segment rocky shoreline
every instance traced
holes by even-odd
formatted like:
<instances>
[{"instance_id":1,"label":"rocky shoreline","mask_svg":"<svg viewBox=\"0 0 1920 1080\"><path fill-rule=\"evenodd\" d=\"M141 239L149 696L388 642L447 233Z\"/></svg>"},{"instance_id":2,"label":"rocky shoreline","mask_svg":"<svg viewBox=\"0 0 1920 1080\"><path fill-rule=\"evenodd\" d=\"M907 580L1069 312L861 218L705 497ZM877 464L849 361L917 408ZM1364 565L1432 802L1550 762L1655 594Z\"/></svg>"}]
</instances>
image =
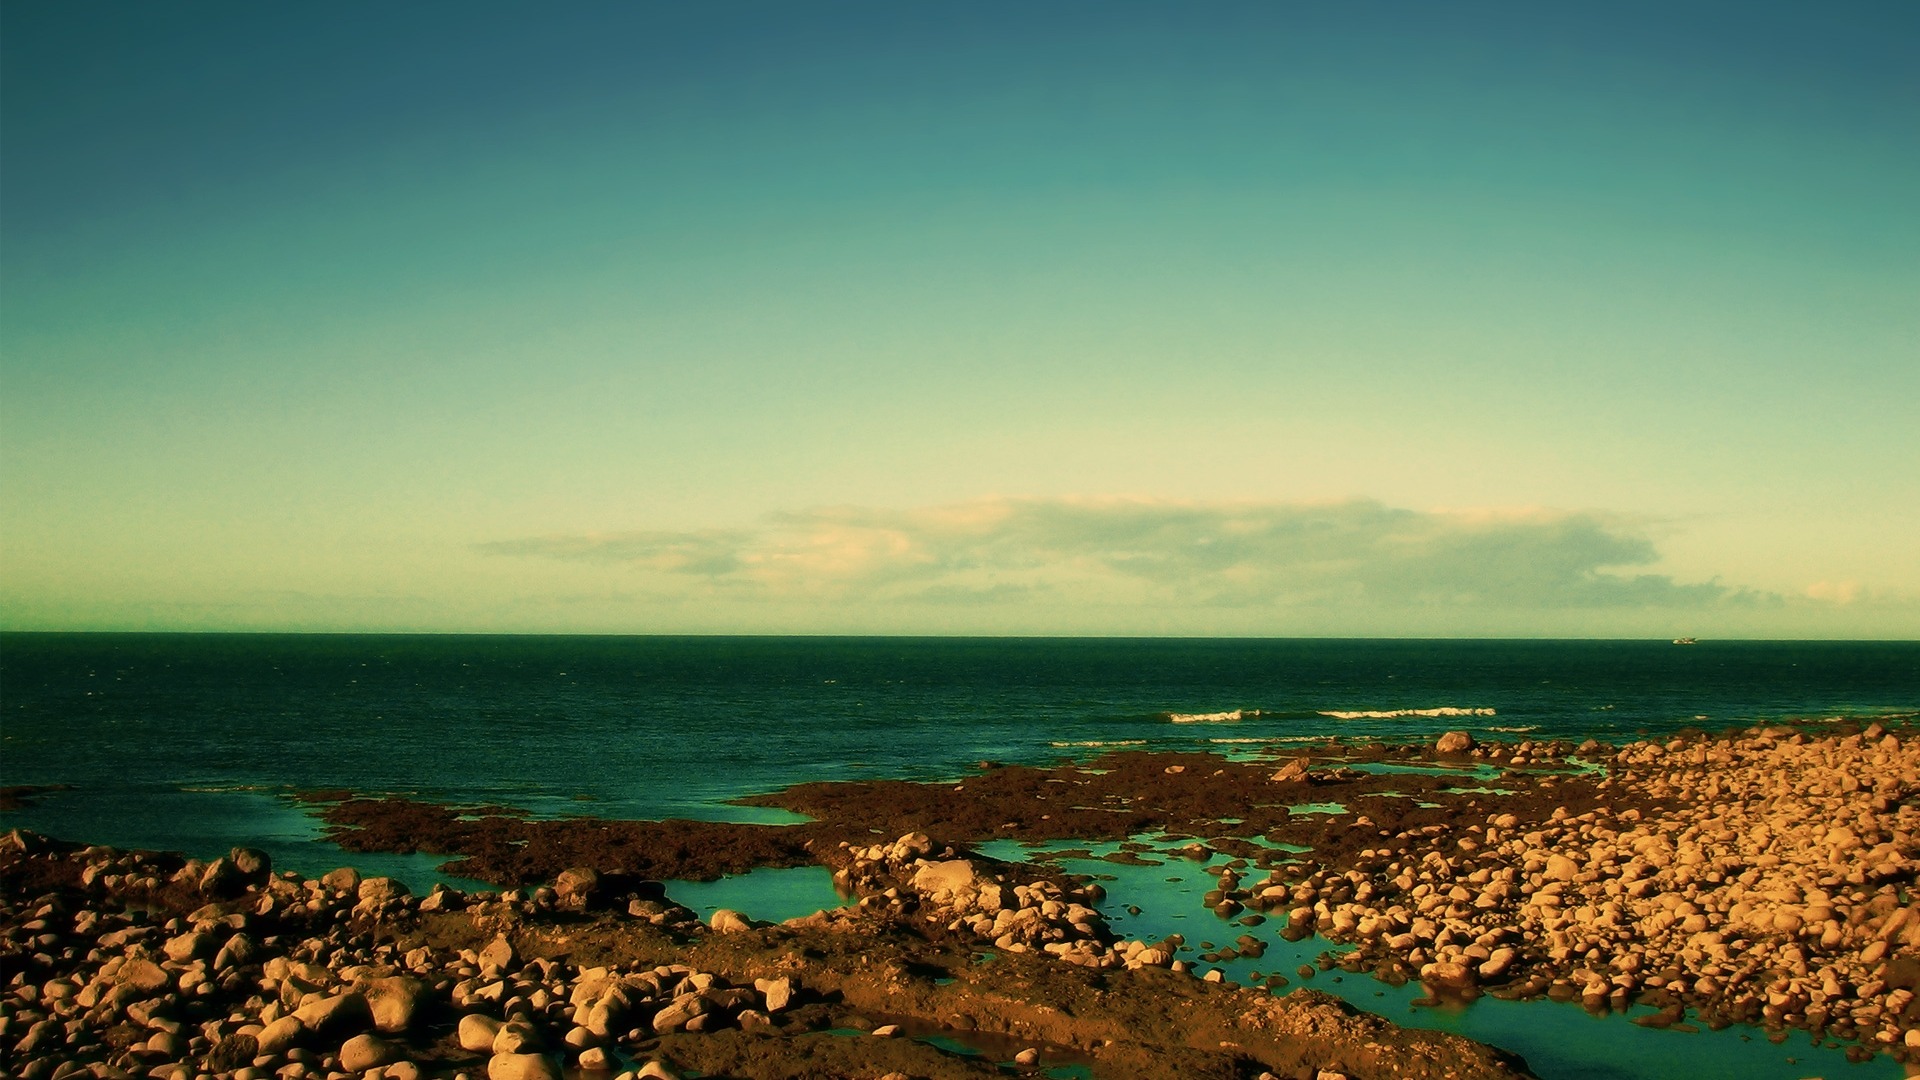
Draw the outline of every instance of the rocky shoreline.
<instances>
[{"instance_id":1,"label":"rocky shoreline","mask_svg":"<svg viewBox=\"0 0 1920 1080\"><path fill-rule=\"evenodd\" d=\"M955 1078L1031 1073L1082 1063L1106 1076L1507 1078L1528 1075L1516 1059L1452 1035L1406 1031L1312 991L1284 997L1190 978L1165 946L1115 942L1075 886L935 847L924 834L835 856L864 893L859 905L767 927L723 909L704 924L647 883L620 882L581 868L537 889L467 894L441 887L415 898L396 882L341 869L316 880L271 871L260 852L241 850L208 865L167 855L65 845L16 831L0 839L0 881L4 881L0 1070L25 1080L89 1076L248 1080L451 1077L552 1080L564 1075L668 1078L677 1076ZM978 918L989 918L1001 953L981 953Z\"/></svg>"},{"instance_id":2,"label":"rocky shoreline","mask_svg":"<svg viewBox=\"0 0 1920 1080\"><path fill-rule=\"evenodd\" d=\"M1102 1077L1527 1076L1521 1061L1455 1036L1401 1029L1312 991L1237 987L1206 966L1237 954L1232 944L1197 957L1181 940L1122 940L1099 913L1100 886L1035 863L998 863L971 850L986 840L1182 840L1220 876L1205 900L1219 918L1337 942L1320 964L1423 985L1433 997L1553 997L1600 1010L1653 1006L1637 1023L1805 1029L1866 1055L1920 1062L1920 734L1871 729L1769 729L1614 746L1537 742L1480 745L1461 732L1428 746L1322 744L1254 759L1131 751L1047 769L993 765L953 782L808 784L750 801L809 815L806 825L531 820L501 808L453 808L336 793L312 800L344 847L447 853L451 872L499 883L503 892L407 894L397 883L341 870L318 880L271 872L257 851L203 864L172 856L75 847L16 832L1 840L0 1073L36 1080L82 1075L252 1079L363 1076L618 1076L970 1076L1084 1065ZM663 894L656 881L810 863L831 867L857 905L768 927L723 910L705 924ZM1344 813L1295 813L1291 807L1331 802Z\"/></svg>"},{"instance_id":3,"label":"rocky shoreline","mask_svg":"<svg viewBox=\"0 0 1920 1080\"><path fill-rule=\"evenodd\" d=\"M1453 993L1579 999L1590 1008L1624 1009L1630 1001L1661 1009L1637 1022L1667 1026L1693 1012L1712 1027L1740 1023L1799 1028L1854 1044L1851 1057L1885 1051L1905 1061L1920 1060L1920 897L1913 891L1920 845L1920 738L1903 738L1875 727L1856 734L1816 736L1777 728L1731 739L1697 738L1631 745L1612 756L1613 774L1593 784L1597 791L1634 790L1653 807L1600 805L1574 814L1563 805L1543 818L1506 814L1401 832L1296 881L1280 874L1235 895L1260 908L1287 910L1288 927L1359 945L1341 964Z\"/></svg>"}]
</instances>

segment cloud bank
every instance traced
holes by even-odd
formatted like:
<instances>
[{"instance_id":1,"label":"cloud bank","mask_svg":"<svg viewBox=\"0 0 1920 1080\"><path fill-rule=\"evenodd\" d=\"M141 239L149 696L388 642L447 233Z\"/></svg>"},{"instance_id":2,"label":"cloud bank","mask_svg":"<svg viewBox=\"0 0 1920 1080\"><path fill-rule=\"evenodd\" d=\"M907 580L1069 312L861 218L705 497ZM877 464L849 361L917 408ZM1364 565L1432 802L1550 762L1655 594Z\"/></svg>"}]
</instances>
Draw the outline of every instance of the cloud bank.
<instances>
[{"instance_id":1,"label":"cloud bank","mask_svg":"<svg viewBox=\"0 0 1920 1080\"><path fill-rule=\"evenodd\" d=\"M1776 603L1779 598L1642 571L1660 557L1643 524L1602 514L1541 511L1414 511L1362 500L1332 504L1196 503L1114 498L997 498L945 506L903 510L839 507L770 516L754 527L722 530L652 531L511 539L480 545L485 553L617 566L654 596L854 604L1045 606L1208 609L1545 610L1696 609Z\"/></svg>"}]
</instances>

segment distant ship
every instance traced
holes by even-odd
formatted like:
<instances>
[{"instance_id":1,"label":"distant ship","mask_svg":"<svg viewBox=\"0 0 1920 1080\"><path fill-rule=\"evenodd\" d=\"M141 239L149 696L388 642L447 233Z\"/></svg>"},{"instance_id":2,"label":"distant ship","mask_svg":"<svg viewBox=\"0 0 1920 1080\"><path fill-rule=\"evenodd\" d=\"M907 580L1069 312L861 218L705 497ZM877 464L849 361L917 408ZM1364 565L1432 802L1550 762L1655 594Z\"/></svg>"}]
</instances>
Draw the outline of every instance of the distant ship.
<instances>
[{"instance_id":1,"label":"distant ship","mask_svg":"<svg viewBox=\"0 0 1920 1080\"><path fill-rule=\"evenodd\" d=\"M1674 638L1672 643L1676 645L1693 645L1698 644L1698 639L1691 637Z\"/></svg>"}]
</instances>

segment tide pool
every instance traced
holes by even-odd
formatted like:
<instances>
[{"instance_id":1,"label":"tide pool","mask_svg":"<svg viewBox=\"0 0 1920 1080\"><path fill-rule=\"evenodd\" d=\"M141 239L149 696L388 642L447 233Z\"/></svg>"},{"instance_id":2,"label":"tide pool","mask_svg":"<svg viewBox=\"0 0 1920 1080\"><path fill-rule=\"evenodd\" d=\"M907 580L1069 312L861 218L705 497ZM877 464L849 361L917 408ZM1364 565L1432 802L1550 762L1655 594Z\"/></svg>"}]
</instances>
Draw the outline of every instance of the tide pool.
<instances>
[{"instance_id":1,"label":"tide pool","mask_svg":"<svg viewBox=\"0 0 1920 1080\"><path fill-rule=\"evenodd\" d=\"M1793 1080L1817 1075L1829 1080L1897 1080L1905 1075L1901 1065L1882 1055L1860 1065L1848 1061L1842 1048L1814 1044L1805 1032L1792 1032L1777 1045L1760 1028L1740 1027L1692 1032L1643 1028L1622 1014L1593 1015L1577 1004L1545 1000L1512 1002L1485 997L1466 1005L1416 1005L1424 992L1417 982L1400 987L1336 969L1303 980L1296 972L1326 952L1341 953L1351 949L1316 935L1291 943L1280 936L1283 913L1251 927L1215 915L1201 900L1216 884L1225 859L1202 862L1182 857L1175 846L1146 857L1160 859L1160 865L1129 865L1098 858L1119 851L1119 843L1088 844L1066 841L1035 845L998 840L976 848L983 856L1018 862L1051 852L1088 851L1094 858L1066 857L1047 860L1064 872L1094 876L1108 893L1099 906L1114 931L1126 938L1155 941L1177 934L1185 939L1178 955L1200 976L1216 966L1227 980L1249 985L1276 973L1290 980L1278 993L1305 986L1324 991L1404 1026L1451 1032L1521 1054L1541 1080ZM1228 946L1245 933L1266 945L1264 956L1209 963L1198 958L1209 946ZM1135 838L1149 844L1160 837Z\"/></svg>"}]
</instances>

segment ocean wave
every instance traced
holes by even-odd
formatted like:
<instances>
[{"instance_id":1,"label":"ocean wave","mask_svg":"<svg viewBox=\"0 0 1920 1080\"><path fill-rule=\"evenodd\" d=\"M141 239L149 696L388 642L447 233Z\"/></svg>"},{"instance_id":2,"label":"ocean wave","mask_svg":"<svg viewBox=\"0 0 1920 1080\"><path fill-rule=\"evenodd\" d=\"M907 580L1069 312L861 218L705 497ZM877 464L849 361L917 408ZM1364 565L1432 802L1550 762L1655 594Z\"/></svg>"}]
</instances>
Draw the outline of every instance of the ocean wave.
<instances>
[{"instance_id":1,"label":"ocean wave","mask_svg":"<svg viewBox=\"0 0 1920 1080\"><path fill-rule=\"evenodd\" d=\"M1146 745L1147 740L1141 739L1127 739L1120 740L1051 741L1049 745L1055 748L1098 748L1135 746Z\"/></svg>"},{"instance_id":2,"label":"ocean wave","mask_svg":"<svg viewBox=\"0 0 1920 1080\"><path fill-rule=\"evenodd\" d=\"M1261 744L1279 741L1288 741L1262 737L1240 737L1236 738L1209 738L1204 741L1209 744L1237 745L1244 744Z\"/></svg>"},{"instance_id":3,"label":"ocean wave","mask_svg":"<svg viewBox=\"0 0 1920 1080\"><path fill-rule=\"evenodd\" d=\"M1451 717L1476 717L1497 715L1494 708L1466 708L1446 706L1426 709L1410 709L1371 711L1322 711L1318 715L1341 720L1370 719L1391 719L1413 717L1440 718Z\"/></svg>"},{"instance_id":4,"label":"ocean wave","mask_svg":"<svg viewBox=\"0 0 1920 1080\"><path fill-rule=\"evenodd\" d=\"M284 790L284 785L271 785L235 783L231 784L184 784L177 787L179 792L196 794L205 793L219 794L236 793L252 793Z\"/></svg>"},{"instance_id":5,"label":"ocean wave","mask_svg":"<svg viewBox=\"0 0 1920 1080\"><path fill-rule=\"evenodd\" d=\"M1206 723L1233 722L1261 716L1260 709L1237 709L1236 710L1207 713L1167 713L1166 718L1173 723Z\"/></svg>"},{"instance_id":6,"label":"ocean wave","mask_svg":"<svg viewBox=\"0 0 1920 1080\"><path fill-rule=\"evenodd\" d=\"M1514 726L1486 726L1485 730L1494 732L1513 733L1527 733L1539 730L1539 725L1516 725Z\"/></svg>"}]
</instances>

